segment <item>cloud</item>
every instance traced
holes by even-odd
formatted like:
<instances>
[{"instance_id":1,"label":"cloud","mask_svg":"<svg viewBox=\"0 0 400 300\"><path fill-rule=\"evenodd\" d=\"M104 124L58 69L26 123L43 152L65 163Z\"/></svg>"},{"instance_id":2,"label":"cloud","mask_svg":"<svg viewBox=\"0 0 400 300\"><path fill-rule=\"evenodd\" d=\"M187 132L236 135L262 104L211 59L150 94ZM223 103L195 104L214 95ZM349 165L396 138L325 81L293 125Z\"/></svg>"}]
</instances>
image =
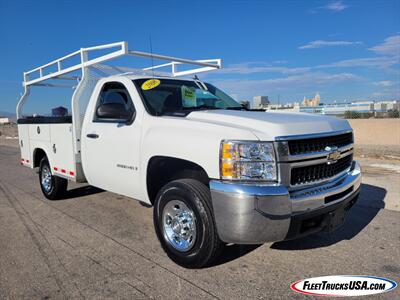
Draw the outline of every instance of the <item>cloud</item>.
<instances>
[{"instance_id":1,"label":"cloud","mask_svg":"<svg viewBox=\"0 0 400 300\"><path fill-rule=\"evenodd\" d=\"M400 74L399 66L400 60L400 36L388 36L383 42L368 49L371 57L352 58L323 64L307 66L288 66L283 62L266 62L256 61L230 65L217 72L212 75L216 84L230 93L237 94L240 99L248 98L258 94L285 94L295 98L299 97L300 93L306 93L312 91L321 90L325 87L332 89L339 85L344 85L348 82L354 83L358 86L363 83L365 87L365 93L372 94L372 92L380 93L384 93L384 97L394 99L400 96L397 79ZM371 80L361 81L364 78L353 73L367 68L372 68L385 73L390 80L385 80L373 82ZM361 42L341 41L315 41L303 46L304 49L316 47L361 44ZM239 74L235 76L224 77L229 74ZM269 78L262 78L264 72ZM256 76L249 76L254 74L260 74Z\"/></svg>"},{"instance_id":2,"label":"cloud","mask_svg":"<svg viewBox=\"0 0 400 300\"><path fill-rule=\"evenodd\" d=\"M289 62L286 60L277 60L272 62L274 64L285 64Z\"/></svg>"},{"instance_id":3,"label":"cloud","mask_svg":"<svg viewBox=\"0 0 400 300\"><path fill-rule=\"evenodd\" d=\"M362 42L356 41L357 42L345 41L328 41L320 40L317 40L313 41L308 43L308 44L297 47L300 49L309 49L326 47L337 46L348 46L353 45L362 44Z\"/></svg>"},{"instance_id":4,"label":"cloud","mask_svg":"<svg viewBox=\"0 0 400 300\"><path fill-rule=\"evenodd\" d=\"M377 92L373 92L368 98L375 100L383 100L398 99L400 96L400 92L397 90L389 90L391 91Z\"/></svg>"},{"instance_id":5,"label":"cloud","mask_svg":"<svg viewBox=\"0 0 400 300\"><path fill-rule=\"evenodd\" d=\"M385 81L374 82L373 84L377 86L384 87L390 87L396 84L395 83L395 82L389 80L385 80Z\"/></svg>"},{"instance_id":6,"label":"cloud","mask_svg":"<svg viewBox=\"0 0 400 300\"><path fill-rule=\"evenodd\" d=\"M370 95L373 97L381 97L385 95L384 93L379 92L375 92Z\"/></svg>"},{"instance_id":7,"label":"cloud","mask_svg":"<svg viewBox=\"0 0 400 300\"><path fill-rule=\"evenodd\" d=\"M292 68L290 67L273 66L263 63L264 64L258 63L257 64L251 63L243 63L241 64L234 64L222 69L218 71L218 74L228 74L232 73L239 74L267 73L295 74L303 73L311 70L307 67Z\"/></svg>"},{"instance_id":8,"label":"cloud","mask_svg":"<svg viewBox=\"0 0 400 300\"><path fill-rule=\"evenodd\" d=\"M257 94L270 93L273 91L292 91L301 87L310 87L314 88L327 85L333 85L342 82L354 81L362 79L358 76L350 73L342 73L332 74L320 72L315 72L298 75L293 75L285 77L269 79L241 80L231 80L233 79L218 81L214 82L220 87L226 90L230 93L237 94L241 97L249 97Z\"/></svg>"},{"instance_id":9,"label":"cloud","mask_svg":"<svg viewBox=\"0 0 400 300\"><path fill-rule=\"evenodd\" d=\"M316 13L319 11L324 10L328 10L332 12L340 12L349 7L343 3L343 1L333 1L328 4L324 6L322 6L309 10L310 13Z\"/></svg>"},{"instance_id":10,"label":"cloud","mask_svg":"<svg viewBox=\"0 0 400 300\"><path fill-rule=\"evenodd\" d=\"M350 67L374 67L383 68L392 66L399 63L398 59L393 57L381 56L383 57L361 58L357 58L339 61L328 64L319 65L314 67L315 68L334 68L341 67L339 68Z\"/></svg>"},{"instance_id":11,"label":"cloud","mask_svg":"<svg viewBox=\"0 0 400 300\"><path fill-rule=\"evenodd\" d=\"M342 11L348 7L347 5L343 4L343 2L341 1L334 1L323 7L326 9L334 12L338 12Z\"/></svg>"},{"instance_id":12,"label":"cloud","mask_svg":"<svg viewBox=\"0 0 400 300\"><path fill-rule=\"evenodd\" d=\"M215 74L245 74L268 73L276 73L290 75L301 74L317 70L333 68L345 68L360 67L384 69L388 72L390 72L395 75L399 75L399 70L389 68L400 63L400 36L392 36L385 39L383 43L368 49L376 53L383 54L385 55L381 56L347 59L325 64L312 66L298 67L290 67L279 65L274 65L264 62L246 62L238 64L233 64L220 70ZM362 42L340 41L326 41L318 40L309 43L298 48L303 49L331 46L362 44ZM281 61L274 61L273 64L283 63L287 62L283 60Z\"/></svg>"},{"instance_id":13,"label":"cloud","mask_svg":"<svg viewBox=\"0 0 400 300\"><path fill-rule=\"evenodd\" d=\"M363 58L357 58L339 61L327 64L317 65L316 66L300 67L271 66L265 63L264 64L260 63L255 64L251 63L234 64L220 70L214 74L242 74L240 75L247 74L245 75L260 73L276 73L290 75L303 74L308 72L322 69L337 68L366 67L384 68L388 68L395 65L399 63L399 59L394 57L382 56L381 57Z\"/></svg>"},{"instance_id":14,"label":"cloud","mask_svg":"<svg viewBox=\"0 0 400 300\"><path fill-rule=\"evenodd\" d=\"M396 36L391 36L385 39L383 43L375 46L368 49L378 54L395 56L396 57L400 57L400 35L394 35Z\"/></svg>"}]
</instances>

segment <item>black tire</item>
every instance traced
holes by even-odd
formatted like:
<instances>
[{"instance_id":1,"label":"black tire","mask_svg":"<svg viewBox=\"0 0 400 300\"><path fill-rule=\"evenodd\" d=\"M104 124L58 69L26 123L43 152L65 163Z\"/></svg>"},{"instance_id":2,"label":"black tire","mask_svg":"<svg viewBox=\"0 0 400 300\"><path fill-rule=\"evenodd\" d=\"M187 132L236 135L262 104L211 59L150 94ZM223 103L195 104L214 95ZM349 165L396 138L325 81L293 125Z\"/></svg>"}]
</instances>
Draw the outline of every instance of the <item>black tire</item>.
<instances>
[{"instance_id":1,"label":"black tire","mask_svg":"<svg viewBox=\"0 0 400 300\"><path fill-rule=\"evenodd\" d=\"M140 201L139 200L139 204L144 207L147 208L151 208L152 206L153 205Z\"/></svg>"},{"instance_id":2,"label":"black tire","mask_svg":"<svg viewBox=\"0 0 400 300\"><path fill-rule=\"evenodd\" d=\"M42 175L48 171L52 172L51 171L50 164L46 156L41 161L39 167L39 182L42 192L47 199L52 200L62 199L65 195L66 189L67 191L68 180L60 177L51 175L49 178L48 185L45 185L42 181Z\"/></svg>"},{"instance_id":3,"label":"black tire","mask_svg":"<svg viewBox=\"0 0 400 300\"><path fill-rule=\"evenodd\" d=\"M224 244L219 238L216 227L212 209L211 196L208 187L196 180L190 179L179 179L171 182L167 184L159 191L155 201L153 214L155 230L162 247L169 257L176 263L186 268L199 268L209 266L219 255L223 248ZM164 223L163 213L164 209L169 202L178 200L182 202L193 212L195 219L196 237L191 248L186 251L180 251L176 249L168 239L164 230Z\"/></svg>"}]
</instances>

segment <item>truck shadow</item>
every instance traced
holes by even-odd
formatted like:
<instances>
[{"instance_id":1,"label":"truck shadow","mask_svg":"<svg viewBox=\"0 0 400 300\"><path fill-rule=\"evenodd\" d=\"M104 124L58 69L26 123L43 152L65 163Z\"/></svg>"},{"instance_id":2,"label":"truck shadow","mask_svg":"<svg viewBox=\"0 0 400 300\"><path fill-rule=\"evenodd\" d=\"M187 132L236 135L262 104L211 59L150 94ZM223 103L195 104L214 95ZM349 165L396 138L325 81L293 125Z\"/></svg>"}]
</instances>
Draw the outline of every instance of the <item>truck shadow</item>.
<instances>
[{"instance_id":1,"label":"truck shadow","mask_svg":"<svg viewBox=\"0 0 400 300\"><path fill-rule=\"evenodd\" d=\"M333 233L327 233L321 232L299 239L273 243L269 248L280 250L302 250L326 247L344 240L350 240L365 228L375 217L380 210L384 208L385 205L384 200L387 192L385 189L375 186L367 184L362 184L359 199L355 206L351 208L347 216L345 224ZM221 265L239 258L246 255L263 245L228 245L222 253L210 267Z\"/></svg>"},{"instance_id":2,"label":"truck shadow","mask_svg":"<svg viewBox=\"0 0 400 300\"><path fill-rule=\"evenodd\" d=\"M234 244L226 246L221 254L209 267L212 267L224 264L239 258L246 255L251 252L255 250L259 247L263 245L262 244L252 245L239 245Z\"/></svg>"},{"instance_id":3,"label":"truck shadow","mask_svg":"<svg viewBox=\"0 0 400 300\"><path fill-rule=\"evenodd\" d=\"M86 186L84 186L67 190L63 198L59 200L65 200L80 197L91 195L99 193L104 192L104 190L88 185Z\"/></svg>"},{"instance_id":4,"label":"truck shadow","mask_svg":"<svg viewBox=\"0 0 400 300\"><path fill-rule=\"evenodd\" d=\"M375 186L367 184L362 184L358 202L349 211L344 225L333 233L322 232L316 233L300 239L287 241L277 242L271 245L271 249L288 250L302 250L326 247L344 240L350 240L363 230L375 217L381 209L385 207L384 199L387 193L385 189Z\"/></svg>"}]
</instances>

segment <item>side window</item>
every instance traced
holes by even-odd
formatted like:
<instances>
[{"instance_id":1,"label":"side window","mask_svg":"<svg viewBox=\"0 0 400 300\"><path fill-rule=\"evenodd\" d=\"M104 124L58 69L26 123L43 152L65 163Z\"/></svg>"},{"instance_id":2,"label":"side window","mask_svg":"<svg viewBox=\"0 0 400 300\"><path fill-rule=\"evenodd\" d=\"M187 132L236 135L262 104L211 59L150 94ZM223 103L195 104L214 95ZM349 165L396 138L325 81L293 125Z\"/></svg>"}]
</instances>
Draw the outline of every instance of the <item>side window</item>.
<instances>
[{"instance_id":1,"label":"side window","mask_svg":"<svg viewBox=\"0 0 400 300\"><path fill-rule=\"evenodd\" d=\"M124 85L120 83L115 82L111 82L104 85L100 93L99 98L97 102L95 113L94 121L113 121L117 122L120 120L124 120L128 118L133 115L135 111L133 103L128 91Z\"/></svg>"}]
</instances>

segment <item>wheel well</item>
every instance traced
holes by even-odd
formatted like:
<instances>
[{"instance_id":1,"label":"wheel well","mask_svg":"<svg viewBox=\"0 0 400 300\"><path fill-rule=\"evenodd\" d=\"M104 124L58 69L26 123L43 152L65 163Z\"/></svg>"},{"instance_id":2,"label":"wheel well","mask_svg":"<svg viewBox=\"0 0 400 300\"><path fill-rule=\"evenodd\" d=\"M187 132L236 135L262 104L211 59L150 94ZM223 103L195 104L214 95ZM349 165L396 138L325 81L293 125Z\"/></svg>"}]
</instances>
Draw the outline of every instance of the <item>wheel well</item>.
<instances>
[{"instance_id":1,"label":"wheel well","mask_svg":"<svg viewBox=\"0 0 400 300\"><path fill-rule=\"evenodd\" d=\"M194 179L198 180L203 183L207 186L209 185L209 178L206 172L202 167L197 164L190 161L185 160L171 157L160 156L156 156L151 158L148 164L147 171L147 189L149 198L152 204L153 204L156 196L159 190L166 184L171 181L179 179L188 178Z\"/></svg>"},{"instance_id":2,"label":"wheel well","mask_svg":"<svg viewBox=\"0 0 400 300\"><path fill-rule=\"evenodd\" d=\"M40 162L42 159L42 158L47 156L44 150L40 148L36 148L34 151L33 156L33 167L39 167Z\"/></svg>"}]
</instances>

